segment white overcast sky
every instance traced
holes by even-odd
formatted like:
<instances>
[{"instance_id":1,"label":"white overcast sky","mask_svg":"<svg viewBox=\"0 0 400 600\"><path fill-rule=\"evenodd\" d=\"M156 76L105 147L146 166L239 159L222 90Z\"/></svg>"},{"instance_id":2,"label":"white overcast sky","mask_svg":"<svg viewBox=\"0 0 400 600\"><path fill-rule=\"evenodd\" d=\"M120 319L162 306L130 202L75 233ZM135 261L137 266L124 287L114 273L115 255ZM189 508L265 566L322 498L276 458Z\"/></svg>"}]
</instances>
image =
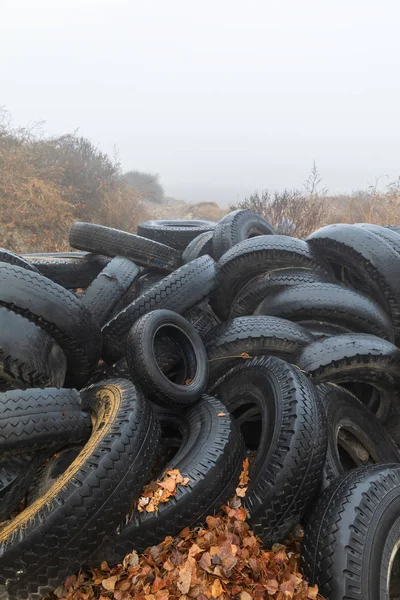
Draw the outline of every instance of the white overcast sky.
<instances>
[{"instance_id":1,"label":"white overcast sky","mask_svg":"<svg viewBox=\"0 0 400 600\"><path fill-rule=\"evenodd\" d=\"M9 110L18 126L45 120L44 133L55 134L78 130L110 154L116 145L123 168L158 172L168 194L191 200L235 201L256 189L299 186L306 178L314 158L330 191L347 191L373 183L378 175L394 180L400 175L400 0L166 0L0 0L0 104Z\"/></svg>"}]
</instances>

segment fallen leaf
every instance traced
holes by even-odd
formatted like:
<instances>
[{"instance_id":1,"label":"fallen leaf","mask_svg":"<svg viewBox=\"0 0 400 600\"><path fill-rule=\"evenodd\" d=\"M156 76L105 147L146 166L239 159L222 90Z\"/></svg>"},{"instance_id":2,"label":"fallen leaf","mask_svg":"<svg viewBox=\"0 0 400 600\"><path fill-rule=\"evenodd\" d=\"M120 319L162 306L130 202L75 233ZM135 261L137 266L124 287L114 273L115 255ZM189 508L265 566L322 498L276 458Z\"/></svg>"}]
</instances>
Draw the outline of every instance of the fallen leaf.
<instances>
[{"instance_id":1,"label":"fallen leaf","mask_svg":"<svg viewBox=\"0 0 400 600\"><path fill-rule=\"evenodd\" d=\"M213 598L217 598L223 593L223 589L221 583L219 579L215 579L212 586L211 590L212 596Z\"/></svg>"},{"instance_id":2,"label":"fallen leaf","mask_svg":"<svg viewBox=\"0 0 400 600\"><path fill-rule=\"evenodd\" d=\"M102 583L103 588L108 591L110 592L114 591L115 587L116 584L118 580L118 576L115 575L103 580Z\"/></svg>"}]
</instances>

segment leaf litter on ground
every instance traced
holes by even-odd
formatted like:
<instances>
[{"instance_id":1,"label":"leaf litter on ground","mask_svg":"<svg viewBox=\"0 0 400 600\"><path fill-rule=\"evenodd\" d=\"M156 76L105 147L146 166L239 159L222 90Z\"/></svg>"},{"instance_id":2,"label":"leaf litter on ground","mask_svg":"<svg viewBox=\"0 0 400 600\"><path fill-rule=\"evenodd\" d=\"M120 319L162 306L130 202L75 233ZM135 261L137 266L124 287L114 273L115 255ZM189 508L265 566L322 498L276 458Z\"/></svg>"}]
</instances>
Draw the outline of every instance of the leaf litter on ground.
<instances>
[{"instance_id":1,"label":"leaf litter on ground","mask_svg":"<svg viewBox=\"0 0 400 600\"><path fill-rule=\"evenodd\" d=\"M276 544L270 549L264 549L261 540L255 536L246 522L247 512L241 502L248 488L250 460L246 457L235 496L216 516L209 515L202 526L191 529L187 526L177 537L167 537L159 544L149 548L140 556L133 549L118 566L111 567L104 561L98 569L82 570L76 575L69 576L63 584L48 596L48 600L184 600L323 600L316 586L309 586L299 571L300 546L304 532L299 525L285 544ZM176 493L176 485L187 485L187 480L176 470L165 471L162 478L145 486L143 493L137 504L138 511L142 498L150 501L142 505L142 512L152 503L155 511L162 498L164 502ZM166 490L169 496L162 496Z\"/></svg>"}]
</instances>

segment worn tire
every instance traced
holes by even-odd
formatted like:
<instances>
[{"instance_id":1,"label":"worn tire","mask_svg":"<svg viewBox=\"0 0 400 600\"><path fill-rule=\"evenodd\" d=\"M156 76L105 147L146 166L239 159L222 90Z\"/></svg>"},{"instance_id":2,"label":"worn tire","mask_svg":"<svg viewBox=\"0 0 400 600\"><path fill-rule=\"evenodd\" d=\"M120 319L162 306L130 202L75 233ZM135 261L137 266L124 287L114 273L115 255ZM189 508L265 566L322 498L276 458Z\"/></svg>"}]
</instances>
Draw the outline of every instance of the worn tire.
<instances>
[{"instance_id":1,"label":"worn tire","mask_svg":"<svg viewBox=\"0 0 400 600\"><path fill-rule=\"evenodd\" d=\"M178 219L176 220L153 220L141 222L138 226L137 230L137 234L141 236L167 245L179 250L184 250L191 241L199 235L214 230L217 222L204 220Z\"/></svg>"},{"instance_id":2,"label":"worn tire","mask_svg":"<svg viewBox=\"0 0 400 600\"><path fill-rule=\"evenodd\" d=\"M92 315L95 321L101 326L109 319L118 303L121 303L140 274L140 269L131 260L121 257L115 257L110 262L99 274L96 278L90 285L81 299L83 304L89 311ZM121 311L124 307L125 306L121 306Z\"/></svg>"},{"instance_id":3,"label":"worn tire","mask_svg":"<svg viewBox=\"0 0 400 600\"><path fill-rule=\"evenodd\" d=\"M131 259L137 264L154 268L163 271L172 271L179 267L181 263L181 253L175 249L160 243L140 236L116 229L90 223L79 222L75 222L72 226L69 240L72 247L93 252L105 254L108 256L123 256Z\"/></svg>"},{"instance_id":4,"label":"worn tire","mask_svg":"<svg viewBox=\"0 0 400 600\"><path fill-rule=\"evenodd\" d=\"M132 502L138 497L155 461L155 450L159 441L159 425L151 408L139 391L130 383L124 380L114 380L102 385L93 386L82 392L84 409L93 415L94 423L91 437L75 460L50 489L0 530L0 597L23 600L40 599L62 582L66 576L76 571L95 552L106 535L111 533L127 513Z\"/></svg>"},{"instance_id":5,"label":"worn tire","mask_svg":"<svg viewBox=\"0 0 400 600\"><path fill-rule=\"evenodd\" d=\"M314 283L292 286L270 294L261 302L254 314L274 316L298 322L311 319L342 326L354 332L373 334L393 342L394 338L391 320L383 308L373 300L360 293L340 285L329 283Z\"/></svg>"},{"instance_id":6,"label":"worn tire","mask_svg":"<svg viewBox=\"0 0 400 600\"><path fill-rule=\"evenodd\" d=\"M239 243L224 254L218 262L220 273L220 284L212 297L211 305L218 316L223 319L228 319L230 309L235 297L239 291L249 280L262 273L277 269L288 268L301 268L314 270L323 275L330 269L305 241L281 235L267 235L245 240Z\"/></svg>"},{"instance_id":7,"label":"worn tire","mask_svg":"<svg viewBox=\"0 0 400 600\"><path fill-rule=\"evenodd\" d=\"M208 381L208 367L206 351L199 335L191 324L183 317L174 312L167 310L155 310L143 316L135 322L129 333L127 340L127 362L132 378L154 402L163 406L186 407L196 402L205 391ZM157 362L155 351L155 345L156 335L162 333L174 341L179 348L184 368L181 376L176 382L169 379L161 370Z\"/></svg>"},{"instance_id":8,"label":"worn tire","mask_svg":"<svg viewBox=\"0 0 400 600\"><path fill-rule=\"evenodd\" d=\"M140 317L150 311L157 309L168 309L181 314L207 296L217 286L217 265L210 257L204 256L183 266L173 273L164 278L160 282L153 286L107 323L103 328L103 359L111 365L119 360L126 352L126 341L129 329Z\"/></svg>"},{"instance_id":9,"label":"worn tire","mask_svg":"<svg viewBox=\"0 0 400 600\"><path fill-rule=\"evenodd\" d=\"M373 405L367 405L382 423L386 420L392 403L400 407L400 399L396 388L400 383L400 349L390 342L368 334L345 334L317 341L301 349L295 359L297 366L310 376L314 383L351 383L358 382L370 385L381 393L379 402Z\"/></svg>"},{"instance_id":10,"label":"worn tire","mask_svg":"<svg viewBox=\"0 0 400 600\"><path fill-rule=\"evenodd\" d=\"M159 543L167 536L175 536L186 527L193 527L202 523L206 516L212 514L233 496L238 482L244 456L244 442L236 424L221 402L209 396L204 396L199 404L192 408L184 414L166 410L157 410L157 415L166 436L170 436L172 431L176 430L181 433L173 443L177 452L163 467L170 469L178 469L181 475L189 478L188 486L178 486L176 495L164 504L160 504L156 513L134 511L132 519L124 522L116 533L105 546L101 548L96 558L98 565L103 559L112 564L120 562L124 556L134 548L139 552ZM166 439L167 444L172 442Z\"/></svg>"},{"instance_id":11,"label":"worn tire","mask_svg":"<svg viewBox=\"0 0 400 600\"><path fill-rule=\"evenodd\" d=\"M23 258L29 261L30 264L46 277L68 289L86 288L107 264L111 260L107 257L84 252L64 252L62 253L44 253L24 254Z\"/></svg>"},{"instance_id":12,"label":"worn tire","mask_svg":"<svg viewBox=\"0 0 400 600\"><path fill-rule=\"evenodd\" d=\"M182 255L182 262L185 264L201 256L206 255L213 257L213 252L212 243L214 232L212 231L207 231L202 233L192 240L187 246L184 251Z\"/></svg>"},{"instance_id":13,"label":"worn tire","mask_svg":"<svg viewBox=\"0 0 400 600\"><path fill-rule=\"evenodd\" d=\"M90 437L91 423L89 416L82 411L79 393L72 389L47 388L43 389L15 390L0 394L0 452L13 452L37 449L55 443L62 445L67 443L84 442Z\"/></svg>"},{"instance_id":14,"label":"worn tire","mask_svg":"<svg viewBox=\"0 0 400 600\"><path fill-rule=\"evenodd\" d=\"M7 308L36 324L49 333L66 353L68 364L66 382L66 387L75 387L82 386L87 380L93 368L98 361L100 352L100 330L87 309L75 295L67 290L38 273L31 272L19 267L0 263L0 306Z\"/></svg>"},{"instance_id":15,"label":"worn tire","mask_svg":"<svg viewBox=\"0 0 400 600\"><path fill-rule=\"evenodd\" d=\"M205 300L195 305L183 313L184 318L189 321L200 336L204 340L221 322L219 318L215 314L209 305L208 300Z\"/></svg>"},{"instance_id":16,"label":"worn tire","mask_svg":"<svg viewBox=\"0 0 400 600\"><path fill-rule=\"evenodd\" d=\"M261 356L248 361L228 371L211 389L233 415L241 426L248 449L257 450L249 472L250 481L243 506L248 510L250 527L268 545L283 540L304 515L318 488L326 455L326 426L315 389L303 374L294 367L276 357ZM254 433L254 425L257 415L261 425L261 432ZM246 424L250 426L249 431L245 431Z\"/></svg>"},{"instance_id":17,"label":"worn tire","mask_svg":"<svg viewBox=\"0 0 400 600\"><path fill-rule=\"evenodd\" d=\"M38 272L37 268L27 260L23 258L23 257L3 248L0 248L0 262L4 262L10 264L19 266L31 271Z\"/></svg>"},{"instance_id":18,"label":"worn tire","mask_svg":"<svg viewBox=\"0 0 400 600\"><path fill-rule=\"evenodd\" d=\"M0 306L0 391L16 388L41 387L63 387L67 366L67 361L64 352L51 336L37 325L20 315Z\"/></svg>"},{"instance_id":19,"label":"worn tire","mask_svg":"<svg viewBox=\"0 0 400 600\"><path fill-rule=\"evenodd\" d=\"M43 450L39 452L35 451L13 454L3 454L0 458L0 524L12 518L17 511L20 504L24 499L27 493L33 477L39 465L48 457L47 453ZM46 449L50 454L58 448L48 448Z\"/></svg>"},{"instance_id":20,"label":"worn tire","mask_svg":"<svg viewBox=\"0 0 400 600\"><path fill-rule=\"evenodd\" d=\"M306 527L302 550L302 561L305 575L311 584L318 584L319 593L330 600L344 600L356 598L364 600L385 600L398 598L398 586L394 594L388 588L390 563L399 543L400 513L400 464L387 464L363 467L349 473L344 477L334 482L321 497Z\"/></svg>"},{"instance_id":21,"label":"worn tire","mask_svg":"<svg viewBox=\"0 0 400 600\"><path fill-rule=\"evenodd\" d=\"M353 333L350 329L336 324L310 319L308 320L302 320L300 324L305 329L311 333L316 339L323 339L338 335L349 333Z\"/></svg>"},{"instance_id":22,"label":"worn tire","mask_svg":"<svg viewBox=\"0 0 400 600\"><path fill-rule=\"evenodd\" d=\"M228 370L247 359L262 355L272 355L291 361L300 348L309 344L314 341L314 337L300 326L289 321L274 317L254 316L240 317L225 322L215 328L207 338L205 344L209 362L209 377L210 383L214 382Z\"/></svg>"},{"instance_id":23,"label":"worn tire","mask_svg":"<svg viewBox=\"0 0 400 600\"><path fill-rule=\"evenodd\" d=\"M328 428L328 446L323 475L323 487L326 488L334 480L345 475L350 470L370 464L381 464L391 462L400 462L400 452L393 440L382 425L359 399L344 388L333 384L321 384L316 387L325 412Z\"/></svg>"},{"instance_id":24,"label":"worn tire","mask_svg":"<svg viewBox=\"0 0 400 600\"><path fill-rule=\"evenodd\" d=\"M371 231L355 225L338 224L325 227L316 231L307 238L308 243L327 260L336 270L337 276L344 282L371 296L382 305L391 317L396 336L400 335L400 289L398 285L400 278L400 262L398 254L389 243Z\"/></svg>"},{"instance_id":25,"label":"worn tire","mask_svg":"<svg viewBox=\"0 0 400 600\"><path fill-rule=\"evenodd\" d=\"M260 215L249 210L243 209L238 209L227 214L216 225L213 238L213 257L217 260L231 248L242 241L256 236L265 235L270 235L276 233L272 226Z\"/></svg>"},{"instance_id":26,"label":"worn tire","mask_svg":"<svg viewBox=\"0 0 400 600\"><path fill-rule=\"evenodd\" d=\"M288 268L284 269L279 269L263 273L252 279L241 289L235 298L230 309L230 318L252 315L263 300L271 293L279 291L289 286L300 285L317 282L326 282L331 281L330 277L314 270L294 268Z\"/></svg>"}]
</instances>

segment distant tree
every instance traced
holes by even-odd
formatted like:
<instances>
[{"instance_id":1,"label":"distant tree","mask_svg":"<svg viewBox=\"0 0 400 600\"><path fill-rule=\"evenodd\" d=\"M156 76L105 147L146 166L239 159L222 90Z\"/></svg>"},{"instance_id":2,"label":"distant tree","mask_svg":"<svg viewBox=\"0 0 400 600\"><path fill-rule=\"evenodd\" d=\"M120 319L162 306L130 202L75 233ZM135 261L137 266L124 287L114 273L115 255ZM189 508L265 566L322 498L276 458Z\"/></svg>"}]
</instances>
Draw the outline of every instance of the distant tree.
<instances>
[{"instance_id":1,"label":"distant tree","mask_svg":"<svg viewBox=\"0 0 400 600\"><path fill-rule=\"evenodd\" d=\"M131 187L142 194L149 201L154 203L161 204L165 202L165 196L163 186L159 183L159 174L154 174L134 170L126 172L123 176L124 178Z\"/></svg>"}]
</instances>

